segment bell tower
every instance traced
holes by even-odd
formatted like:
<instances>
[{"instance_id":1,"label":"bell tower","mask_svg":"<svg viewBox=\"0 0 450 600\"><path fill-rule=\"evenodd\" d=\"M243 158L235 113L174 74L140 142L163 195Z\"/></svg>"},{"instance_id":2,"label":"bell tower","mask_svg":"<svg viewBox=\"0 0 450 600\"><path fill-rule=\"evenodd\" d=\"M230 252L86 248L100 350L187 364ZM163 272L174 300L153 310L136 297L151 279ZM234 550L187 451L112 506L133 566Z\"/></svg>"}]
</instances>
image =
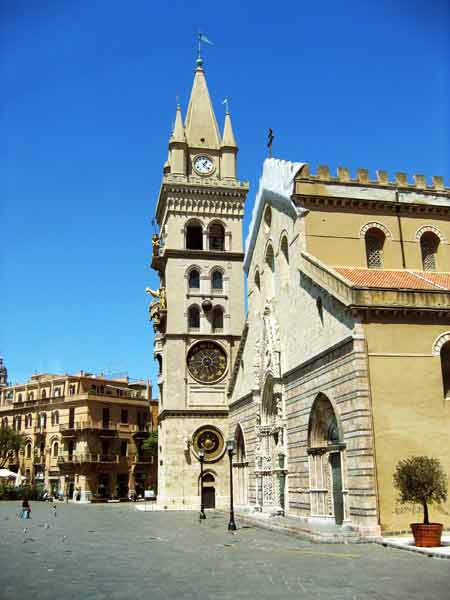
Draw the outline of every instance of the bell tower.
<instances>
[{"instance_id":1,"label":"bell tower","mask_svg":"<svg viewBox=\"0 0 450 600\"><path fill-rule=\"evenodd\" d=\"M163 177L156 208L156 218L161 234L153 236L153 253L151 266L159 273L160 290L146 289L154 298L150 305L150 314L155 332L154 355L159 365L159 431L158 504L163 509L198 509L200 505L200 456L204 453L204 507L225 507L228 503L228 459L225 455L228 408L226 391L244 320L244 294L242 220L249 183L237 180L236 161L238 149L233 132L230 113L226 111L223 134L219 130L207 85L201 57L198 57L193 84L184 124L180 105L176 109L175 123L169 142L169 155L163 169Z\"/></svg>"}]
</instances>

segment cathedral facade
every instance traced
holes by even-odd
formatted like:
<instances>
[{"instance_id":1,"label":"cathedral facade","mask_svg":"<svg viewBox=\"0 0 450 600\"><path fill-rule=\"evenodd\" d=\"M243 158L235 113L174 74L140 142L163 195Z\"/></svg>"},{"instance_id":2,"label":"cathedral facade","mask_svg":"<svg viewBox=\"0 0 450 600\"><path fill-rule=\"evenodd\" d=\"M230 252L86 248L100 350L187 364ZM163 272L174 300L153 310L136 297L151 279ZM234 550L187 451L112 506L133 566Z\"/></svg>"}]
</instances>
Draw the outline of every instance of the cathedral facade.
<instances>
[{"instance_id":1,"label":"cathedral facade","mask_svg":"<svg viewBox=\"0 0 450 600\"><path fill-rule=\"evenodd\" d=\"M149 309L155 332L154 354L159 366L159 439L158 504L164 509L198 509L200 505L200 459L204 456L204 505L212 507L229 507L229 483L224 441L234 439L233 474L238 511L296 517L314 523L348 527L363 536L407 529L416 515L398 502L391 478L398 461L413 455L437 456L449 473L450 387L450 193L439 176L430 183L420 174L411 183L405 174L397 173L394 180L381 170L373 180L365 169L359 169L354 179L344 167L334 177L326 166L312 174L308 164L269 159L265 161L244 253L242 239L242 222L248 185L238 180L236 170L237 147L228 112L220 135L206 83L203 67L199 59L185 122L178 107L156 211L160 234L154 236L152 266L160 275L160 289L147 291L154 297ZM450 504L438 506L433 519L450 526ZM247 318L244 314L244 280L247 276Z\"/></svg>"},{"instance_id":2,"label":"cathedral facade","mask_svg":"<svg viewBox=\"0 0 450 600\"><path fill-rule=\"evenodd\" d=\"M312 525L328 523L349 528L364 536L409 529L409 523L421 518L399 502L391 479L397 462L414 454L439 458L449 474L450 378L450 191L437 176L429 186L421 175L411 184L402 172L392 181L380 170L374 182L362 168L353 179L345 168L332 177L327 167L319 167L313 176L307 164L268 159L265 163L248 236L244 265L248 280L248 315L228 392L230 404L230 432L236 438L237 452L234 470L240 509L299 517ZM433 520L450 525L450 503L433 508Z\"/></svg>"}]
</instances>

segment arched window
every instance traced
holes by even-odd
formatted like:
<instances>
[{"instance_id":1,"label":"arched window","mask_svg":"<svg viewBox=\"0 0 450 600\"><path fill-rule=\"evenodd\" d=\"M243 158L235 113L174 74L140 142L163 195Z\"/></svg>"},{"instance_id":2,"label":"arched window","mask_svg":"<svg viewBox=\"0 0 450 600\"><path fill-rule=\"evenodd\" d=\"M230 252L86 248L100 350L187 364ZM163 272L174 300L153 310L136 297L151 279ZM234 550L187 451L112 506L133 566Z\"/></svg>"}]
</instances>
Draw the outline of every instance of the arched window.
<instances>
[{"instance_id":1,"label":"arched window","mask_svg":"<svg viewBox=\"0 0 450 600\"><path fill-rule=\"evenodd\" d=\"M213 474L211 473L205 473L203 477L203 482L206 483L213 483L215 480L215 478Z\"/></svg>"},{"instance_id":2,"label":"arched window","mask_svg":"<svg viewBox=\"0 0 450 600\"><path fill-rule=\"evenodd\" d=\"M385 234L379 228L370 228L365 235L365 240L367 263L368 269L379 269L383 268L383 248L385 240Z\"/></svg>"},{"instance_id":3,"label":"arched window","mask_svg":"<svg viewBox=\"0 0 450 600\"><path fill-rule=\"evenodd\" d=\"M260 275L258 270L257 272L256 270L254 279L255 287L256 287L259 292L261 287L260 279Z\"/></svg>"},{"instance_id":4,"label":"arched window","mask_svg":"<svg viewBox=\"0 0 450 600\"><path fill-rule=\"evenodd\" d=\"M217 223L213 223L209 228L209 250L216 250L223 251L225 248L225 233L224 228L221 224Z\"/></svg>"},{"instance_id":5,"label":"arched window","mask_svg":"<svg viewBox=\"0 0 450 600\"><path fill-rule=\"evenodd\" d=\"M57 397L61 396L60 395L60 388L58 387L56 388L55 388L54 392L54 396Z\"/></svg>"},{"instance_id":6,"label":"arched window","mask_svg":"<svg viewBox=\"0 0 450 600\"><path fill-rule=\"evenodd\" d=\"M28 395L28 401L33 401L34 399L34 393L32 392L31 391Z\"/></svg>"},{"instance_id":7,"label":"arched window","mask_svg":"<svg viewBox=\"0 0 450 600\"><path fill-rule=\"evenodd\" d=\"M192 222L187 225L186 230L186 249L203 250L203 234L202 225L198 222Z\"/></svg>"},{"instance_id":8,"label":"arched window","mask_svg":"<svg viewBox=\"0 0 450 600\"><path fill-rule=\"evenodd\" d=\"M53 445L53 457L58 457L59 451L59 446L58 442L55 442Z\"/></svg>"},{"instance_id":9,"label":"arched window","mask_svg":"<svg viewBox=\"0 0 450 600\"><path fill-rule=\"evenodd\" d=\"M442 347L440 352L441 364L442 376L443 382L444 396L446 399L450 399L450 341L447 341Z\"/></svg>"},{"instance_id":10,"label":"arched window","mask_svg":"<svg viewBox=\"0 0 450 600\"><path fill-rule=\"evenodd\" d=\"M192 269L189 273L188 280L188 284L190 289L199 289L200 287L200 274L198 270L196 269Z\"/></svg>"},{"instance_id":11,"label":"arched window","mask_svg":"<svg viewBox=\"0 0 450 600\"><path fill-rule=\"evenodd\" d=\"M27 417L26 422L26 426L27 428L31 428L32 426L32 414L28 414Z\"/></svg>"},{"instance_id":12,"label":"arched window","mask_svg":"<svg viewBox=\"0 0 450 600\"><path fill-rule=\"evenodd\" d=\"M41 398L44 399L46 398L47 392L46 394L46 389L43 389L41 393Z\"/></svg>"},{"instance_id":13,"label":"arched window","mask_svg":"<svg viewBox=\"0 0 450 600\"><path fill-rule=\"evenodd\" d=\"M26 444L25 452L26 458L31 458L32 446L30 442Z\"/></svg>"},{"instance_id":14,"label":"arched window","mask_svg":"<svg viewBox=\"0 0 450 600\"><path fill-rule=\"evenodd\" d=\"M215 270L212 274L212 289L217 290L222 290L223 288L223 276L221 271Z\"/></svg>"},{"instance_id":15,"label":"arched window","mask_svg":"<svg viewBox=\"0 0 450 600\"><path fill-rule=\"evenodd\" d=\"M18 402L22 402L22 393L19 393L17 398Z\"/></svg>"},{"instance_id":16,"label":"arched window","mask_svg":"<svg viewBox=\"0 0 450 600\"><path fill-rule=\"evenodd\" d=\"M266 263L269 267L272 272L273 273L275 269L274 256L273 248L270 244L267 248L265 260Z\"/></svg>"},{"instance_id":17,"label":"arched window","mask_svg":"<svg viewBox=\"0 0 450 600\"><path fill-rule=\"evenodd\" d=\"M268 298L273 297L274 291L274 277L275 265L273 247L269 244L266 251L265 261L264 278L264 291Z\"/></svg>"},{"instance_id":18,"label":"arched window","mask_svg":"<svg viewBox=\"0 0 450 600\"><path fill-rule=\"evenodd\" d=\"M420 237L420 243L422 259L423 271L437 271L437 253L440 240L438 236L431 231L427 231Z\"/></svg>"},{"instance_id":19,"label":"arched window","mask_svg":"<svg viewBox=\"0 0 450 600\"><path fill-rule=\"evenodd\" d=\"M41 413L39 417L39 424L41 429L45 429L46 428L47 420L47 414L45 413Z\"/></svg>"},{"instance_id":20,"label":"arched window","mask_svg":"<svg viewBox=\"0 0 450 600\"><path fill-rule=\"evenodd\" d=\"M188 327L191 329L198 329L200 326L200 312L198 308L199 307L193 306L189 308L188 315Z\"/></svg>"},{"instance_id":21,"label":"arched window","mask_svg":"<svg viewBox=\"0 0 450 600\"><path fill-rule=\"evenodd\" d=\"M281 282L282 285L287 286L289 285L289 253L287 236L283 235L280 246L279 259Z\"/></svg>"},{"instance_id":22,"label":"arched window","mask_svg":"<svg viewBox=\"0 0 450 600\"><path fill-rule=\"evenodd\" d=\"M4 417L2 420L2 427L3 429L8 428L8 417Z\"/></svg>"},{"instance_id":23,"label":"arched window","mask_svg":"<svg viewBox=\"0 0 450 600\"><path fill-rule=\"evenodd\" d=\"M285 235L282 239L280 247L282 256L288 265L289 261L289 256L288 241Z\"/></svg>"},{"instance_id":24,"label":"arched window","mask_svg":"<svg viewBox=\"0 0 450 600\"><path fill-rule=\"evenodd\" d=\"M213 332L223 331L223 311L221 307L215 307L213 311L212 320L212 326Z\"/></svg>"},{"instance_id":25,"label":"arched window","mask_svg":"<svg viewBox=\"0 0 450 600\"><path fill-rule=\"evenodd\" d=\"M270 206L268 205L265 210L264 215L264 222L266 233L270 230L271 225L272 221L272 211Z\"/></svg>"},{"instance_id":26,"label":"arched window","mask_svg":"<svg viewBox=\"0 0 450 600\"><path fill-rule=\"evenodd\" d=\"M59 423L59 413L58 411L54 411L52 414L52 425L58 425Z\"/></svg>"}]
</instances>

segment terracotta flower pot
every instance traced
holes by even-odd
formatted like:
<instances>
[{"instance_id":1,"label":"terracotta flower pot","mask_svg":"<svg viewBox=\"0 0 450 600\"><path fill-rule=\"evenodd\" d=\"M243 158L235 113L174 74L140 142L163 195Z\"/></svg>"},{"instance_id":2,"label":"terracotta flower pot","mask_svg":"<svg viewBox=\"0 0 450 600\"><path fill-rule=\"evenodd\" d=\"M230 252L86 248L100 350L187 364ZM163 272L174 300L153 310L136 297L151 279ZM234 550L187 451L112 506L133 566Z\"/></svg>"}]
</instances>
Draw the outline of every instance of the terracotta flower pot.
<instances>
[{"instance_id":1,"label":"terracotta flower pot","mask_svg":"<svg viewBox=\"0 0 450 600\"><path fill-rule=\"evenodd\" d=\"M443 524L435 523L426 524L420 523L412 523L410 525L414 536L415 546L420 547L439 547L441 544L441 537L443 528Z\"/></svg>"}]
</instances>

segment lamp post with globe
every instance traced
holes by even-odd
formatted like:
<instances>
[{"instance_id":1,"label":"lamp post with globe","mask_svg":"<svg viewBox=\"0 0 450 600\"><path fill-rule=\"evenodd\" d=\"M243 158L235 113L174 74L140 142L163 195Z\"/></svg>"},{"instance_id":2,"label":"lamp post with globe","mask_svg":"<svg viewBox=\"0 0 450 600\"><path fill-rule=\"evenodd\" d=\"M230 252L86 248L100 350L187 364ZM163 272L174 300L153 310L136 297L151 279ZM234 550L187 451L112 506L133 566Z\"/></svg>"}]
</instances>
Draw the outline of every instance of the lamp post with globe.
<instances>
[{"instance_id":1,"label":"lamp post with globe","mask_svg":"<svg viewBox=\"0 0 450 600\"><path fill-rule=\"evenodd\" d=\"M235 522L234 515L233 492L233 481L232 460L235 444L234 439L229 439L226 444L229 460L229 466L230 474L229 472L230 480L230 517L228 527L228 531L235 531L237 528Z\"/></svg>"},{"instance_id":2,"label":"lamp post with globe","mask_svg":"<svg viewBox=\"0 0 450 600\"><path fill-rule=\"evenodd\" d=\"M200 464L200 484L201 504L199 518L200 521L206 519L206 515L204 511L204 505L203 482L203 466L205 454L205 452L203 448L198 449L198 453Z\"/></svg>"}]
</instances>

